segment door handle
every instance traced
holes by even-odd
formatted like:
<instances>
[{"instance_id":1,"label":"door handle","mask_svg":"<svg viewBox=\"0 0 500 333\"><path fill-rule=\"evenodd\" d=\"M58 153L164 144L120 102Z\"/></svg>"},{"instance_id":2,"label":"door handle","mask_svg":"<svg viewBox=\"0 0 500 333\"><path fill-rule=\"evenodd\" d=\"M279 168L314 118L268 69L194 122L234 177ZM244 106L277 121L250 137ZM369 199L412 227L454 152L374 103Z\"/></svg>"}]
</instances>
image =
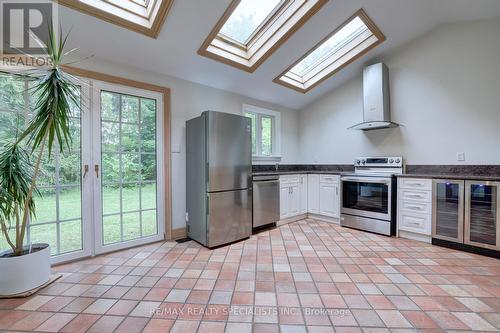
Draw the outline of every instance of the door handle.
<instances>
[{"instance_id":1,"label":"door handle","mask_svg":"<svg viewBox=\"0 0 500 333\"><path fill-rule=\"evenodd\" d=\"M85 164L87 165L84 165L84 169L83 178L85 178L88 173L89 169L89 165Z\"/></svg>"},{"instance_id":2,"label":"door handle","mask_svg":"<svg viewBox=\"0 0 500 333\"><path fill-rule=\"evenodd\" d=\"M99 165L96 164L94 167L95 173L96 173L96 177L99 178Z\"/></svg>"}]
</instances>

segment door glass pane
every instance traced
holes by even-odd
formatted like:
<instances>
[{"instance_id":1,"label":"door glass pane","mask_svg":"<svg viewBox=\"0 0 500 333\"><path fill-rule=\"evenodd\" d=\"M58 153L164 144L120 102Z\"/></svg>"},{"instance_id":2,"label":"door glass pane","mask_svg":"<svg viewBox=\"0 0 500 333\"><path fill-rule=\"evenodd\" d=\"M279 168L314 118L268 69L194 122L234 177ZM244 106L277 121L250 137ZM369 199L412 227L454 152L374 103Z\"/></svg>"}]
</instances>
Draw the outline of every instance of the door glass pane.
<instances>
[{"instance_id":1,"label":"door glass pane","mask_svg":"<svg viewBox=\"0 0 500 333\"><path fill-rule=\"evenodd\" d=\"M110 216L103 216L103 238L104 244L109 244L118 242L122 240L121 219L121 215L114 215Z\"/></svg>"},{"instance_id":2,"label":"door glass pane","mask_svg":"<svg viewBox=\"0 0 500 333\"><path fill-rule=\"evenodd\" d=\"M152 209L154 210L150 210L142 212L142 231L144 236L151 235L153 235L157 233L156 214L156 210Z\"/></svg>"},{"instance_id":3,"label":"door glass pane","mask_svg":"<svg viewBox=\"0 0 500 333\"><path fill-rule=\"evenodd\" d=\"M103 245L137 239L157 233L156 204L156 183L157 179L156 144L156 100L110 92L101 92L102 109L101 125L102 169L102 180Z\"/></svg>"},{"instance_id":4,"label":"door glass pane","mask_svg":"<svg viewBox=\"0 0 500 333\"><path fill-rule=\"evenodd\" d=\"M388 208L389 205L388 200L388 192L389 190L388 185L384 184L371 183L367 182L354 182L344 181L342 194L343 196L343 207L346 208L387 214L389 213Z\"/></svg>"},{"instance_id":5,"label":"door glass pane","mask_svg":"<svg viewBox=\"0 0 500 333\"><path fill-rule=\"evenodd\" d=\"M122 189L122 209L124 212L128 212L140 210L140 188L138 184L128 184L130 185L125 184Z\"/></svg>"},{"instance_id":6,"label":"door glass pane","mask_svg":"<svg viewBox=\"0 0 500 333\"><path fill-rule=\"evenodd\" d=\"M81 228L82 226L79 220L74 220L72 221L68 221L60 223L60 252L64 253L78 250L82 248L82 232Z\"/></svg>"},{"instance_id":7,"label":"door glass pane","mask_svg":"<svg viewBox=\"0 0 500 333\"><path fill-rule=\"evenodd\" d=\"M71 115L69 123L72 141L69 148L65 146L63 154L59 152L58 143L54 143L52 157L48 158L47 153L42 157L37 185L41 195L35 194L33 198L36 206L35 215L28 224L25 242L30 243L42 242L50 244L52 255L62 254L82 249L81 178L81 154L80 111L81 105L74 105L70 101ZM33 87L37 83L18 76L0 73L0 146L14 140L17 134L25 128L32 116L32 110L37 100L38 95L33 92ZM4 240L1 236L0 250L6 249ZM34 163L38 151L34 151L32 155ZM79 99L81 89L77 88L76 93ZM14 230L9 231L12 235Z\"/></svg>"},{"instance_id":8,"label":"door glass pane","mask_svg":"<svg viewBox=\"0 0 500 333\"><path fill-rule=\"evenodd\" d=\"M436 183L436 235L452 238L458 238L459 218L459 209L460 185L452 183Z\"/></svg>"},{"instance_id":9,"label":"door glass pane","mask_svg":"<svg viewBox=\"0 0 500 333\"><path fill-rule=\"evenodd\" d=\"M67 220L81 219L81 188L78 186L68 186L60 189L59 194L59 204L60 208L59 213L59 217L60 221Z\"/></svg>"},{"instance_id":10,"label":"door glass pane","mask_svg":"<svg viewBox=\"0 0 500 333\"><path fill-rule=\"evenodd\" d=\"M497 187L479 184L472 184L470 190L471 190L470 205L470 241L491 245L496 245L497 223Z\"/></svg>"},{"instance_id":11,"label":"door glass pane","mask_svg":"<svg viewBox=\"0 0 500 333\"><path fill-rule=\"evenodd\" d=\"M125 213L127 214L123 214L122 218L123 224L123 240L129 240L136 239L140 237L142 232L141 227L140 214L138 213Z\"/></svg>"}]
</instances>

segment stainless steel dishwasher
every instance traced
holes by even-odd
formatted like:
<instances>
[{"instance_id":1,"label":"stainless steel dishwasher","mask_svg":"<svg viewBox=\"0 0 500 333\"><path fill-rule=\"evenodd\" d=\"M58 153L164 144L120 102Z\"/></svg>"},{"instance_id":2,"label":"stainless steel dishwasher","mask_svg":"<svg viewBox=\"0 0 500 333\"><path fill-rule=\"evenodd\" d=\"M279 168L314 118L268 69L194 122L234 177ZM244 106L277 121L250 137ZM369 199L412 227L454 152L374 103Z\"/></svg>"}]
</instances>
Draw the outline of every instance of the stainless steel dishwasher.
<instances>
[{"instance_id":1,"label":"stainless steel dishwasher","mask_svg":"<svg viewBox=\"0 0 500 333\"><path fill-rule=\"evenodd\" d=\"M253 228L256 228L274 223L280 220L280 201L279 175L268 175L264 176L253 176Z\"/></svg>"}]
</instances>

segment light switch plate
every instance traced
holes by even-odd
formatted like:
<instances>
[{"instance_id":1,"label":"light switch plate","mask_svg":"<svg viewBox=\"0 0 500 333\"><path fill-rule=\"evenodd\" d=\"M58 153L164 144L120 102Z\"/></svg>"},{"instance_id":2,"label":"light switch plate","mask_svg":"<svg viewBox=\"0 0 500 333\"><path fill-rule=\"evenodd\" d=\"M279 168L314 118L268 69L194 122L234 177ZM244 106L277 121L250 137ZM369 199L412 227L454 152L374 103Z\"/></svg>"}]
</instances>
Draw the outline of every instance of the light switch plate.
<instances>
[{"instance_id":1,"label":"light switch plate","mask_svg":"<svg viewBox=\"0 0 500 333\"><path fill-rule=\"evenodd\" d=\"M465 153L463 152L457 152L457 161L465 161Z\"/></svg>"},{"instance_id":2,"label":"light switch plate","mask_svg":"<svg viewBox=\"0 0 500 333\"><path fill-rule=\"evenodd\" d=\"M174 153L180 153L181 151L181 149L180 144L172 144L171 147L171 152Z\"/></svg>"}]
</instances>

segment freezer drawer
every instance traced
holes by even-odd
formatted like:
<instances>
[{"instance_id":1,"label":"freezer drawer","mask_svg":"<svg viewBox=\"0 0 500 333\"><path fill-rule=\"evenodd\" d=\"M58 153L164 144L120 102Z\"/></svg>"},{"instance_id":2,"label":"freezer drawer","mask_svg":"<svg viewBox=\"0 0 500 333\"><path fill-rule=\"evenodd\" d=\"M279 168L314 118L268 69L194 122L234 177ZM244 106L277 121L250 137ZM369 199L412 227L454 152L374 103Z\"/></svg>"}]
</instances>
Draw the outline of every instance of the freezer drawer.
<instances>
[{"instance_id":1,"label":"freezer drawer","mask_svg":"<svg viewBox=\"0 0 500 333\"><path fill-rule=\"evenodd\" d=\"M274 223L280 220L280 181L278 177L274 178L258 180L254 180L253 185L253 228L254 228Z\"/></svg>"},{"instance_id":2,"label":"freezer drawer","mask_svg":"<svg viewBox=\"0 0 500 333\"><path fill-rule=\"evenodd\" d=\"M226 244L249 237L252 231L252 199L251 190L238 190L236 191L226 191L222 192L208 193L207 197L208 203L207 229L208 241L208 247L214 247Z\"/></svg>"}]
</instances>

